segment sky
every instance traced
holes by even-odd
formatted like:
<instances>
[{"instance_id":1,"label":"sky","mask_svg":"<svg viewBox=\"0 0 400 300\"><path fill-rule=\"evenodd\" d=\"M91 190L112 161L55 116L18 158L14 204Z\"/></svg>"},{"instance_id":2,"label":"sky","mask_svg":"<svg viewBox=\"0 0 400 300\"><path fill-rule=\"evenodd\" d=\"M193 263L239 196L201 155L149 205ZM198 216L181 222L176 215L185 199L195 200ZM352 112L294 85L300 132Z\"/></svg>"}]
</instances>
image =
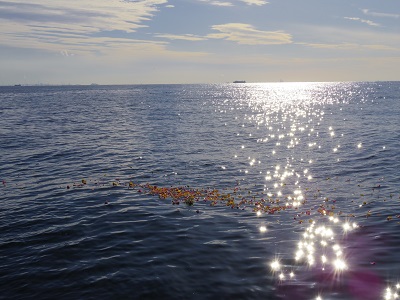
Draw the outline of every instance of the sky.
<instances>
[{"instance_id":1,"label":"sky","mask_svg":"<svg viewBox=\"0 0 400 300\"><path fill-rule=\"evenodd\" d=\"M357 81L400 80L400 0L174 0L30 0L0 1L0 85L27 84L136 84L159 83L219 83L243 80L249 82L302 81Z\"/></svg>"}]
</instances>

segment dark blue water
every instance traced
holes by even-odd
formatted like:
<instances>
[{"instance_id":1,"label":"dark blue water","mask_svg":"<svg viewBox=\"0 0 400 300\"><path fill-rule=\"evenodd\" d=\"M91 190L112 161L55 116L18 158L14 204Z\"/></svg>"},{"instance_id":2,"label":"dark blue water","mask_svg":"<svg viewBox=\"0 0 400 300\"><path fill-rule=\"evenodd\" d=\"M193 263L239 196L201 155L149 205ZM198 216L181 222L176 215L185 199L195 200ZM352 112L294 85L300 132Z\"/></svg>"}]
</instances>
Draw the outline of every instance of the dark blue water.
<instances>
[{"instance_id":1,"label":"dark blue water","mask_svg":"<svg viewBox=\"0 0 400 300\"><path fill-rule=\"evenodd\" d=\"M355 299L396 299L400 274L400 234L400 82L360 82L356 83L297 83L194 85L0 87L0 299ZM221 201L215 204L201 199L190 206L183 203L173 205L171 198L163 199L149 193L146 183L171 189L177 186L187 190L218 191L222 194L237 192L235 201L245 200L232 208ZM286 208L271 214L266 205ZM129 187L129 181L139 185L134 188Z\"/></svg>"}]
</instances>

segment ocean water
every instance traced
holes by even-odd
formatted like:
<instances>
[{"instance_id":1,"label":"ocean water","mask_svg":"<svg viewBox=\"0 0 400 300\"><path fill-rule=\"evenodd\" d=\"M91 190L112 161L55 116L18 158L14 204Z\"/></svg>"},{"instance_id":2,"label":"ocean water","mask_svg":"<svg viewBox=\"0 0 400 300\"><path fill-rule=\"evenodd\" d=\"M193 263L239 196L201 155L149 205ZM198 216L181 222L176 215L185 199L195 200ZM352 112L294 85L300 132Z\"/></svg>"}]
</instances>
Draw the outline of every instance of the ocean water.
<instances>
[{"instance_id":1,"label":"ocean water","mask_svg":"<svg viewBox=\"0 0 400 300\"><path fill-rule=\"evenodd\" d=\"M397 299L400 288L400 82L353 82L349 83L283 83L187 85L77 86L0 87L0 299L333 299Z\"/></svg>"}]
</instances>

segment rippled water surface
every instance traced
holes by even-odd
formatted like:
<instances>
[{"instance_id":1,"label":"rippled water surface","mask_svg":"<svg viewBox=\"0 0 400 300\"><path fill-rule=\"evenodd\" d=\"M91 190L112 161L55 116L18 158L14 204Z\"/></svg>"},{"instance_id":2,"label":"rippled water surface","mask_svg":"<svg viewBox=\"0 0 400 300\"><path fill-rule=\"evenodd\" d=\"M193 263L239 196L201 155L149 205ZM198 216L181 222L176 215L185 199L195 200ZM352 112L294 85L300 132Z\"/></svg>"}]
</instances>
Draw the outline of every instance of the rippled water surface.
<instances>
[{"instance_id":1,"label":"rippled water surface","mask_svg":"<svg viewBox=\"0 0 400 300\"><path fill-rule=\"evenodd\" d=\"M400 82L354 83L282 83L258 84L27 87L0 87L0 272L0 299L331 299L396 299L400 293L400 88Z\"/></svg>"}]
</instances>

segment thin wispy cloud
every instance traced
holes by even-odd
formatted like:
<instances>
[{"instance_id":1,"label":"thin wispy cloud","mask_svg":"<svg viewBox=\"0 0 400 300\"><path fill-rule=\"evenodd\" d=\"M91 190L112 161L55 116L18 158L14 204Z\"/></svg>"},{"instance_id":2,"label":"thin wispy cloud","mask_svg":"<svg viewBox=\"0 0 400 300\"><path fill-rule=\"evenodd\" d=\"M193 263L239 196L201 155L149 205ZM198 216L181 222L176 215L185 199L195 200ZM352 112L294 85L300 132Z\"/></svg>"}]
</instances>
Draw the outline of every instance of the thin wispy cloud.
<instances>
[{"instance_id":1,"label":"thin wispy cloud","mask_svg":"<svg viewBox=\"0 0 400 300\"><path fill-rule=\"evenodd\" d=\"M213 25L212 29L219 32L207 35L207 37L214 39L222 39L234 42L239 44L246 45L271 45L288 44L292 42L292 36L289 34L282 31L264 31L256 29L255 27L249 24L237 23L226 23L228 24Z\"/></svg>"},{"instance_id":2,"label":"thin wispy cloud","mask_svg":"<svg viewBox=\"0 0 400 300\"><path fill-rule=\"evenodd\" d=\"M4 33L0 42L4 45L40 48L42 44L44 49L63 48L74 45L75 51L80 45L97 44L93 35L100 33L115 30L127 32L134 32L138 29L147 26L142 23L148 21L157 10L157 5L168 2L164 0L152 0L139 2L98 0L94 6L92 2L72 0L68 1L63 0L59 1L37 0L36 3L0 1L0 25Z\"/></svg>"},{"instance_id":3,"label":"thin wispy cloud","mask_svg":"<svg viewBox=\"0 0 400 300\"><path fill-rule=\"evenodd\" d=\"M138 2L128 1L117 1L97 0L95 4L87 1L72 0L68 1L64 0L53 1L47 0L37 0L35 1L22 1L18 2L0 1L0 20L5 25L6 22L10 22L28 25L37 23L58 24L65 24L65 26L80 26L87 31L110 30L122 30L128 32L134 32L145 21L149 20L157 11L157 6L168 2L165 0L146 0ZM12 29L12 25L7 27Z\"/></svg>"},{"instance_id":4,"label":"thin wispy cloud","mask_svg":"<svg viewBox=\"0 0 400 300\"><path fill-rule=\"evenodd\" d=\"M363 9L362 11L365 15L377 17L388 18L400 18L400 14L384 13L371 11L368 9Z\"/></svg>"},{"instance_id":5,"label":"thin wispy cloud","mask_svg":"<svg viewBox=\"0 0 400 300\"><path fill-rule=\"evenodd\" d=\"M326 43L298 43L298 44L313 48L320 49L329 49L340 50L338 49L345 50L353 50L359 47L358 46L357 44L346 43L338 44L330 43L332 44Z\"/></svg>"},{"instance_id":6,"label":"thin wispy cloud","mask_svg":"<svg viewBox=\"0 0 400 300\"><path fill-rule=\"evenodd\" d=\"M269 2L261 0L240 0L243 2L247 4L248 5L253 5L260 6L268 4Z\"/></svg>"},{"instance_id":7,"label":"thin wispy cloud","mask_svg":"<svg viewBox=\"0 0 400 300\"><path fill-rule=\"evenodd\" d=\"M362 45L367 49L368 49L380 51L392 51L400 53L400 49L396 47L386 45L376 44L371 44L369 45Z\"/></svg>"},{"instance_id":8,"label":"thin wispy cloud","mask_svg":"<svg viewBox=\"0 0 400 300\"><path fill-rule=\"evenodd\" d=\"M218 6L224 6L226 7L235 6L235 3L240 4L238 3L243 3L247 5L263 6L269 3L268 1L260 0L245 0L227 1L208 0L198 0L201 2L207 3L211 5Z\"/></svg>"},{"instance_id":9,"label":"thin wispy cloud","mask_svg":"<svg viewBox=\"0 0 400 300\"><path fill-rule=\"evenodd\" d=\"M363 19L356 17L344 17L344 19L355 21L359 22L364 23L371 26L380 26L380 24L374 22L369 20Z\"/></svg>"},{"instance_id":10,"label":"thin wispy cloud","mask_svg":"<svg viewBox=\"0 0 400 300\"><path fill-rule=\"evenodd\" d=\"M215 6L228 7L233 6L235 5L231 2L225 1L206 0L199 0L202 2L207 3L211 5Z\"/></svg>"},{"instance_id":11,"label":"thin wispy cloud","mask_svg":"<svg viewBox=\"0 0 400 300\"><path fill-rule=\"evenodd\" d=\"M192 34L180 34L182 35L174 34L155 34L154 36L156 37L163 38L171 40L176 40L195 41L202 41L207 39L207 38L200 36L199 36Z\"/></svg>"},{"instance_id":12,"label":"thin wispy cloud","mask_svg":"<svg viewBox=\"0 0 400 300\"><path fill-rule=\"evenodd\" d=\"M332 44L327 43L297 43L308 47L309 47L317 49L338 50L342 51L353 50L370 50L383 51L400 52L398 48L391 46L384 45L378 44L368 44L346 43L337 44L331 43Z\"/></svg>"}]
</instances>

